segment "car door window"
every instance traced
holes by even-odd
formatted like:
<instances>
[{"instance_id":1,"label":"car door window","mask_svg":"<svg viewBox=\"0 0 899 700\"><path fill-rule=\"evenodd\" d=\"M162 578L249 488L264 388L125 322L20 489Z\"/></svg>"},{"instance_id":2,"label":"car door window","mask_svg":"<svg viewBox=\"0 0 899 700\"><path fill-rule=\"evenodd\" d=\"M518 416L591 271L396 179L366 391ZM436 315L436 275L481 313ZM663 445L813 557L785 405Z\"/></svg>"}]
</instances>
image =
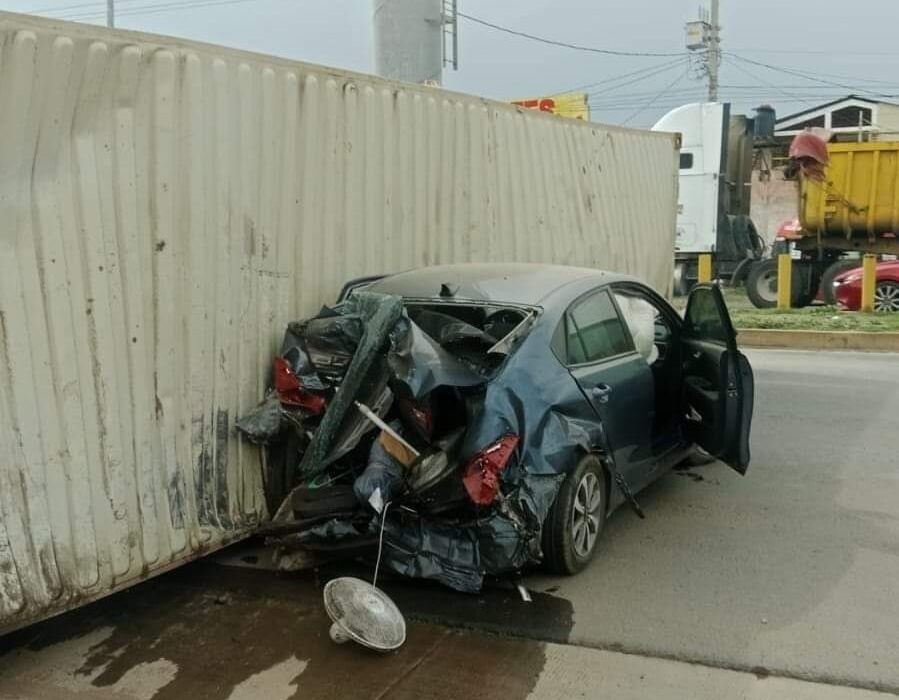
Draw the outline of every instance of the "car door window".
<instances>
[{"instance_id":1,"label":"car door window","mask_svg":"<svg viewBox=\"0 0 899 700\"><path fill-rule=\"evenodd\" d=\"M670 326L658 307L653 302L641 295L628 291L615 291L614 296L629 329L637 351L651 364L661 357L664 349L668 346L672 333Z\"/></svg>"},{"instance_id":2,"label":"car door window","mask_svg":"<svg viewBox=\"0 0 899 700\"><path fill-rule=\"evenodd\" d=\"M629 335L607 291L603 290L595 293L575 304L566 315L568 364L580 364L597 361L629 352L634 349Z\"/></svg>"},{"instance_id":3,"label":"car door window","mask_svg":"<svg viewBox=\"0 0 899 700\"><path fill-rule=\"evenodd\" d=\"M733 336L733 332L728 323L728 318L719 307L714 295L708 289L696 289L690 297L685 317L685 335L725 345L729 343Z\"/></svg>"}]
</instances>

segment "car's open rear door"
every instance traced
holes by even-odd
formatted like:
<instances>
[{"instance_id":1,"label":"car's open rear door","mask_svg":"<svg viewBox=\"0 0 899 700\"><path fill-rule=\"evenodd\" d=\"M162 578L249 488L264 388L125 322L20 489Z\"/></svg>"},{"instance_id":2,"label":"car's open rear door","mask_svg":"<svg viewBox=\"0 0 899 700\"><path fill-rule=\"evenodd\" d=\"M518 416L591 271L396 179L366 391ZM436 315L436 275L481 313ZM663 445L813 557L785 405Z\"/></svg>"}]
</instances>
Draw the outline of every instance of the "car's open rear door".
<instances>
[{"instance_id":1,"label":"car's open rear door","mask_svg":"<svg viewBox=\"0 0 899 700\"><path fill-rule=\"evenodd\" d=\"M749 442L753 405L754 384L752 370L747 358L738 351L735 333L720 290L715 285L703 284L695 287L689 296L682 335L684 364L684 393L686 426L690 436L696 444L740 473L746 473L750 459Z\"/></svg>"}]
</instances>

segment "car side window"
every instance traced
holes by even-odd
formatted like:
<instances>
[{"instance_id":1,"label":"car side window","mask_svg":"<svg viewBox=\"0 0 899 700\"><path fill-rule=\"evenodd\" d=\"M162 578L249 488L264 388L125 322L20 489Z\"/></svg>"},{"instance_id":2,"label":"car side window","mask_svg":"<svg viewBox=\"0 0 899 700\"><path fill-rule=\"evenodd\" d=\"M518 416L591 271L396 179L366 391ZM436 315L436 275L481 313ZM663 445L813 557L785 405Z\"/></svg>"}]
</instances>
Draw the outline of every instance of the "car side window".
<instances>
[{"instance_id":1,"label":"car side window","mask_svg":"<svg viewBox=\"0 0 899 700\"><path fill-rule=\"evenodd\" d=\"M597 361L632 351L634 347L623 323L607 291L601 290L576 303L566 315L567 354L568 364L580 364Z\"/></svg>"},{"instance_id":2,"label":"car side window","mask_svg":"<svg viewBox=\"0 0 899 700\"><path fill-rule=\"evenodd\" d=\"M615 290L614 295L638 352L651 364L663 356L663 352L671 341L672 335L671 326L655 302L644 296L629 290L621 291Z\"/></svg>"}]
</instances>

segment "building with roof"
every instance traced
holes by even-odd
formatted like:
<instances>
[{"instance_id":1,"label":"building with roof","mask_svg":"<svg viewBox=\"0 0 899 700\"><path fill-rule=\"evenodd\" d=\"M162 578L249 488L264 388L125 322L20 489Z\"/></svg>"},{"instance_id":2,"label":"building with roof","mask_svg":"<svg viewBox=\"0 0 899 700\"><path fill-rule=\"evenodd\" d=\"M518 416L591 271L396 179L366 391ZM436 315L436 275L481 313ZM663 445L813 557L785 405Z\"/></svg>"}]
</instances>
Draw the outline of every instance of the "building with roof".
<instances>
[{"instance_id":1,"label":"building with roof","mask_svg":"<svg viewBox=\"0 0 899 700\"><path fill-rule=\"evenodd\" d=\"M832 134L832 140L841 142L854 141L886 141L899 140L899 104L877 99L854 94L776 119L775 136L779 142L788 143L797 134L806 129L815 128L825 129Z\"/></svg>"}]
</instances>

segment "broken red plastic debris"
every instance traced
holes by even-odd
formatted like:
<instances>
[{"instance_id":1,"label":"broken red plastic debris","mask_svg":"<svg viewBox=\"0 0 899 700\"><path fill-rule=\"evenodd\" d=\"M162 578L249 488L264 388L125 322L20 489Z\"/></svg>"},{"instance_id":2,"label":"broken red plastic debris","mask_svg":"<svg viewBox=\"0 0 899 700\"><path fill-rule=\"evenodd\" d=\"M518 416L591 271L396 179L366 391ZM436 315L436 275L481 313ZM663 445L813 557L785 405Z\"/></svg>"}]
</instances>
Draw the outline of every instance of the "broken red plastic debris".
<instances>
[{"instance_id":1,"label":"broken red plastic debris","mask_svg":"<svg viewBox=\"0 0 899 700\"><path fill-rule=\"evenodd\" d=\"M519 442L519 437L515 435L506 435L471 459L466 466L463 478L463 483L470 498L475 504L484 506L489 505L495 501L499 491L499 475L505 468Z\"/></svg>"},{"instance_id":2,"label":"broken red plastic debris","mask_svg":"<svg viewBox=\"0 0 899 700\"><path fill-rule=\"evenodd\" d=\"M279 356L273 359L275 388L282 404L299 407L315 414L321 413L325 406L325 399L304 389L301 384L299 379L293 372L285 359Z\"/></svg>"}]
</instances>

